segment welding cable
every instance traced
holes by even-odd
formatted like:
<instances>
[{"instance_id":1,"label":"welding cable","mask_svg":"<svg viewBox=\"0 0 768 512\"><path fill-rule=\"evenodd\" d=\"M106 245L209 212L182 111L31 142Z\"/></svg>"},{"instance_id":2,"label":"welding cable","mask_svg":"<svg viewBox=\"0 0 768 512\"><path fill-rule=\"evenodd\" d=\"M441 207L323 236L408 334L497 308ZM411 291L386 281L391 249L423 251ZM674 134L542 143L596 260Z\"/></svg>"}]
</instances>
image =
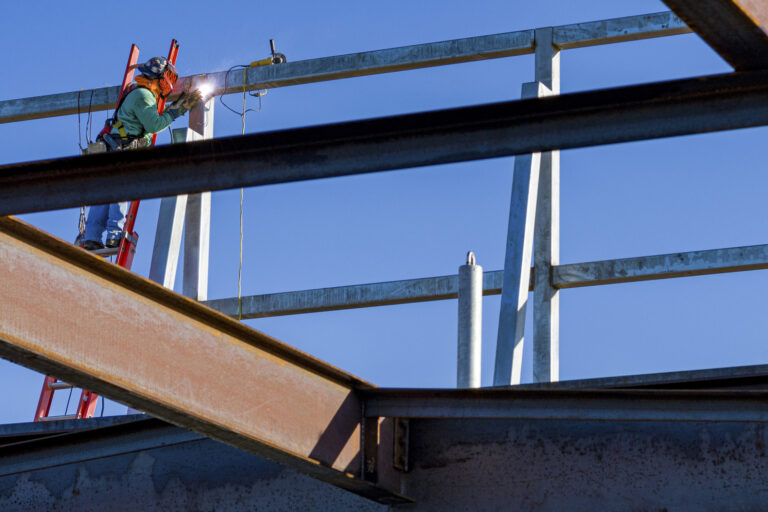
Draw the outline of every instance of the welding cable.
<instances>
[{"instance_id":1,"label":"welding cable","mask_svg":"<svg viewBox=\"0 0 768 512\"><path fill-rule=\"evenodd\" d=\"M262 91L258 91L255 93L248 93L249 96L259 98L259 105L258 109L250 108L246 109L244 104L242 111L238 111L226 104L223 99L223 94L219 96L220 103L228 110L237 115L242 117L248 112L260 112L262 107L261 98L262 96L266 95L266 90ZM225 75L225 84L227 83L230 72L241 67L243 70L243 95L246 95L246 73L249 66L247 65L235 65L228 69Z\"/></svg>"},{"instance_id":2,"label":"welding cable","mask_svg":"<svg viewBox=\"0 0 768 512\"><path fill-rule=\"evenodd\" d=\"M267 94L267 90L259 91L255 93L247 93L246 89L247 79L247 69L250 67L246 65L235 65L228 69L225 76L225 85L230 72L238 68L242 68L242 110L238 111L226 104L223 99L224 94L219 96L220 103L228 110L241 117L241 135L245 135L245 120L248 112L260 112L262 109L262 97ZM238 303L238 320L242 320L242 278L243 256L244 196L244 188L240 188L239 228L239 252L237 293ZM246 92L250 97L255 97L259 99L259 105L258 109L246 108Z\"/></svg>"}]
</instances>

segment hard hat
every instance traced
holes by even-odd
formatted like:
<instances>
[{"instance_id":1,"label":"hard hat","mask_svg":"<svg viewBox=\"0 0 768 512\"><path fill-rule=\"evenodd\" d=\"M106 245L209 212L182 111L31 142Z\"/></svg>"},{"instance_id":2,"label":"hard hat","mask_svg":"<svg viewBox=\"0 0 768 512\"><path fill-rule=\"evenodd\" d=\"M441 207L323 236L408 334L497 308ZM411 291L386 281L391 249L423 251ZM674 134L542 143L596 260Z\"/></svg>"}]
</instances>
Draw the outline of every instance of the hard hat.
<instances>
[{"instance_id":1,"label":"hard hat","mask_svg":"<svg viewBox=\"0 0 768 512\"><path fill-rule=\"evenodd\" d=\"M154 57L145 63L137 65L137 68L139 72L151 79L161 78L166 70L169 66L174 73L176 69L168 61L165 57L160 56L158 57Z\"/></svg>"},{"instance_id":2,"label":"hard hat","mask_svg":"<svg viewBox=\"0 0 768 512\"><path fill-rule=\"evenodd\" d=\"M154 57L145 63L138 65L136 69L149 79L158 79L162 95L165 97L170 94L178 77L178 74L175 68L165 57Z\"/></svg>"}]
</instances>

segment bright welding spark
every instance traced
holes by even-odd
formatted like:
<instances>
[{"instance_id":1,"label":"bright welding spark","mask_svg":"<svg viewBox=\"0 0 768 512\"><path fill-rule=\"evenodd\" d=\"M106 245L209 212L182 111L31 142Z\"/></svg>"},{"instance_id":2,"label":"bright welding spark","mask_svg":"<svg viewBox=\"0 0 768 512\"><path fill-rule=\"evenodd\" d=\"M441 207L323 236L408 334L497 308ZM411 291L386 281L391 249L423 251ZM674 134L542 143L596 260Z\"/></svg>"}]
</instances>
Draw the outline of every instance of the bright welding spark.
<instances>
[{"instance_id":1,"label":"bright welding spark","mask_svg":"<svg viewBox=\"0 0 768 512\"><path fill-rule=\"evenodd\" d=\"M198 88L203 98L210 96L213 91L213 87L208 83L204 83L200 85L199 84Z\"/></svg>"}]
</instances>

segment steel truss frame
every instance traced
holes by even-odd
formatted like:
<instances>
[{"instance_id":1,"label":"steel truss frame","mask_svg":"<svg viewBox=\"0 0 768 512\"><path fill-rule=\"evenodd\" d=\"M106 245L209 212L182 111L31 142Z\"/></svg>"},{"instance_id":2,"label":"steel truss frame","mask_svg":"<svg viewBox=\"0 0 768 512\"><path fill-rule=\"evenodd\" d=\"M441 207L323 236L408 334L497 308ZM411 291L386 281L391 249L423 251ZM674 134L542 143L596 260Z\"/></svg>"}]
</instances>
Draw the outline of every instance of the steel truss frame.
<instances>
[{"instance_id":1,"label":"steel truss frame","mask_svg":"<svg viewBox=\"0 0 768 512\"><path fill-rule=\"evenodd\" d=\"M523 90L526 100L192 143L137 152L0 166L0 215L125 199L163 196L514 155L518 155L511 207L510 226L506 259L516 265L486 276L486 293L493 293L502 279L502 300L513 314L525 306L532 280L543 294L534 301L547 312L537 319L537 330L549 329L543 351L557 346L555 295L560 288L767 268L766 245L561 266L557 261L557 149L768 125L768 64L762 62L768 43L761 25L766 17L762 2L717 0L703 9L698 2L666 1L742 73L559 96L559 50L689 32L670 12L299 62L250 70L243 84L222 73L205 76L217 84L216 94L307 83L536 52L536 81ZM192 301L113 266L11 218L0 220L0 311L0 355L31 368L50 373L174 423L279 462L326 481L383 502L403 502L392 463L392 416L435 417L539 417L531 407L572 417L567 407L571 391L499 392L376 391L372 386ZM83 325L97 333L94 320L71 309L40 308L38 289L47 289L46 299L62 305L75 288L78 297L92 297L94 310L107 303L134 310L138 321L124 327L135 332L139 346L122 346L119 338L106 340L111 350L91 351L93 343L105 344L103 336L82 336ZM0 102L0 123L77 113L74 105L92 91ZM706 395L723 408L693 411L690 421L766 421L759 406L764 396ZM513 323L499 332L496 384L515 382L522 344L522 325ZM453 279L430 278L439 292L393 293L381 300L341 299L326 309L453 297ZM642 420L677 419L675 406L694 407L681 394L662 412L657 407L659 394L645 391L630 393ZM94 90L91 111L105 110L115 101L113 88ZM530 241L535 221L537 236L550 241L531 266ZM535 372L543 380L557 380L550 351ZM712 13L723 16L736 32L713 30ZM135 185L110 193L112 178ZM296 152L323 163L297 165ZM599 403L626 394L592 394ZM198 76L180 80L180 87L203 78ZM602 410L620 406L611 402L591 408Z\"/></svg>"}]
</instances>

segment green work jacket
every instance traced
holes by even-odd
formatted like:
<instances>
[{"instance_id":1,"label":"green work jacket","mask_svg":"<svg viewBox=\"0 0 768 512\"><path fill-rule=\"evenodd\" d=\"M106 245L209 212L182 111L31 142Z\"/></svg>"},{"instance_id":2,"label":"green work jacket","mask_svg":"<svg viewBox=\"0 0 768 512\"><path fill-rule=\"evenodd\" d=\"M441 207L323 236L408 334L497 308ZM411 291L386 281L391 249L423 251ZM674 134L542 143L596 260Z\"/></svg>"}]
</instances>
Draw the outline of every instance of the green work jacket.
<instances>
[{"instance_id":1,"label":"green work jacket","mask_svg":"<svg viewBox=\"0 0 768 512\"><path fill-rule=\"evenodd\" d=\"M125 98L117 114L117 119L123 123L124 130L128 135L137 136L143 135L150 143L152 135L168 127L174 119L169 113L157 114L157 103L151 91L143 87L138 87L129 93ZM113 127L110 133L120 136L118 128Z\"/></svg>"}]
</instances>

